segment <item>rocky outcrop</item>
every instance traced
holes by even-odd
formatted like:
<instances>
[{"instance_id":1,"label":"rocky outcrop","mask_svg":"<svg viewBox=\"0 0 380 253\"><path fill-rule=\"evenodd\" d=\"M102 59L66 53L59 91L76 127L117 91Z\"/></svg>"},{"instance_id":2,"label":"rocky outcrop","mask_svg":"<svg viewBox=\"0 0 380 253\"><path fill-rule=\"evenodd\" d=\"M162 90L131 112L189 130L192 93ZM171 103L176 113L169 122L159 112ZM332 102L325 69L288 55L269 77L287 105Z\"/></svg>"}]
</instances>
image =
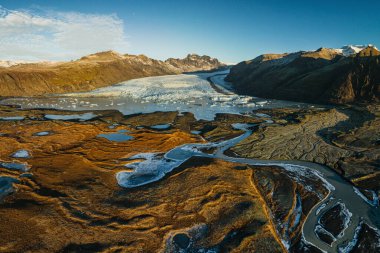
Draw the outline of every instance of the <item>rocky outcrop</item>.
<instances>
[{"instance_id":1,"label":"rocky outcrop","mask_svg":"<svg viewBox=\"0 0 380 253\"><path fill-rule=\"evenodd\" d=\"M206 55L200 56L196 54L188 54L186 58L182 59L169 58L164 62L172 66L177 69L180 69L182 73L183 72L190 72L202 70L210 70L218 68L225 67L226 65L220 62L219 61L218 59L207 56Z\"/></svg>"},{"instance_id":2,"label":"rocky outcrop","mask_svg":"<svg viewBox=\"0 0 380 253\"><path fill-rule=\"evenodd\" d=\"M380 97L380 53L374 46L369 46L356 54L347 56L341 51L333 49L321 48L315 51L307 52L299 52L288 54L278 54L262 55L250 61L242 62L233 67L226 80L232 82L237 92L260 97L316 103L335 103L339 104L343 103L379 101Z\"/></svg>"},{"instance_id":3,"label":"rocky outcrop","mask_svg":"<svg viewBox=\"0 0 380 253\"><path fill-rule=\"evenodd\" d=\"M112 51L107 51L83 57L78 60L69 62L49 63L14 64L7 64L11 67L0 67L0 96L32 96L56 93L61 93L87 91L97 88L136 78L151 76L174 74L195 71L215 69L225 65L216 60L207 56L189 55L184 59L169 59L165 61L154 60L143 55L122 55Z\"/></svg>"}]
</instances>

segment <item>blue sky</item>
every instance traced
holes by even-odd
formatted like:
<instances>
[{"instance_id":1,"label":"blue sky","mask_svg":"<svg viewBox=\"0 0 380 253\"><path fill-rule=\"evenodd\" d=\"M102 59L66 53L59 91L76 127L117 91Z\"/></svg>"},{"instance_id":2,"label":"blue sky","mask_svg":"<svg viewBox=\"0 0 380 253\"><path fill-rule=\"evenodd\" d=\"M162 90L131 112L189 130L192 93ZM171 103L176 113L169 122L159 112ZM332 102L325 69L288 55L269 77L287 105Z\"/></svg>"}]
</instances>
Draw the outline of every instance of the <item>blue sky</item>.
<instances>
[{"instance_id":1,"label":"blue sky","mask_svg":"<svg viewBox=\"0 0 380 253\"><path fill-rule=\"evenodd\" d=\"M0 5L8 11L23 19L22 22L10 16L5 20L7 14L0 15L0 36L6 39L0 39L0 59L40 58L58 60L77 57L97 50L113 49L123 53L138 54L142 53L154 58L163 59L170 57L183 57L188 53L206 54L233 63L253 58L262 53L275 53L317 49L322 46L327 47L340 47L347 44L366 44L370 43L380 46L380 1L311 1L277 1L221 0L217 1L207 0L200 1L170 0L155 1L141 0L110 0L106 1L94 0L89 1L51 0L16 0L4 1L0 0ZM32 41L29 49L28 41ZM9 37L13 30L13 36Z\"/></svg>"}]
</instances>

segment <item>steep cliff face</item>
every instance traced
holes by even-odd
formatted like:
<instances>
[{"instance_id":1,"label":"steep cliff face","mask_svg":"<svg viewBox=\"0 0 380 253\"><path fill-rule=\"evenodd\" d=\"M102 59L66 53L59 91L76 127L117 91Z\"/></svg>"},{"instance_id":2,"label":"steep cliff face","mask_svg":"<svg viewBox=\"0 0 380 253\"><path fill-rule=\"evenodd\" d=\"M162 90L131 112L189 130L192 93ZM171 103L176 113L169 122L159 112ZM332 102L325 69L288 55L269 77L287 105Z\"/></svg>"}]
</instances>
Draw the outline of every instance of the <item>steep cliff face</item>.
<instances>
[{"instance_id":1,"label":"steep cliff face","mask_svg":"<svg viewBox=\"0 0 380 253\"><path fill-rule=\"evenodd\" d=\"M136 78L172 74L176 74L184 72L214 69L224 65L217 60L206 56L200 56L192 55L191 59L188 57L182 60L177 58L171 65L171 60L165 61L154 60L143 55L122 55L112 51L108 51L90 55L75 61L59 63L43 63L23 64L13 65L9 67L0 67L0 96L32 96L56 93L87 91L97 88Z\"/></svg>"},{"instance_id":2,"label":"steep cliff face","mask_svg":"<svg viewBox=\"0 0 380 253\"><path fill-rule=\"evenodd\" d=\"M353 55L346 56L338 50L322 48L311 52L300 52L289 54L276 55L270 59L264 56L260 56L253 60L240 63L232 68L230 73L226 79L234 84L235 89L241 93L261 97L317 103L338 103L365 102L379 101L380 97L380 53L375 47L368 47Z\"/></svg>"}]
</instances>

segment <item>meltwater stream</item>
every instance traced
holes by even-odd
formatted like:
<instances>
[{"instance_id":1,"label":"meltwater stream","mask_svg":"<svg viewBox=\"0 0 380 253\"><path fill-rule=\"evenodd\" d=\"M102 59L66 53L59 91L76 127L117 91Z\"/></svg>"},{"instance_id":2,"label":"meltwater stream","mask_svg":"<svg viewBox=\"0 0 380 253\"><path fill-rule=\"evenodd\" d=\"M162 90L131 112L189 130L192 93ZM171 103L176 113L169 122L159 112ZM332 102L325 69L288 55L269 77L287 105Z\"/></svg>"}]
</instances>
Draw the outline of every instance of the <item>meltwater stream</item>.
<instances>
[{"instance_id":1,"label":"meltwater stream","mask_svg":"<svg viewBox=\"0 0 380 253\"><path fill-rule=\"evenodd\" d=\"M355 192L355 188L338 174L328 167L310 162L302 161L292 161L264 160L230 157L225 155L224 152L252 134L251 124L233 124L233 128L246 131L242 135L232 139L216 143L198 144L187 144L179 146L160 156L156 154L149 153L141 154L131 157L131 159L146 159L142 161L129 164L126 166L135 170L131 171L119 172L116 176L119 184L124 187L129 188L133 188L157 181L163 178L167 172L168 173L193 156L215 158L242 164L261 166L277 166L300 177L310 177L319 179L323 182L325 187L329 190L329 194L312 209L306 218L302 229L303 239L305 243L314 245L325 252L346 252L350 243L354 238L357 227L363 222L372 227L378 230L380 227L380 218L378 206L373 206ZM331 246L320 240L315 233L315 228L324 212L337 204L343 204L351 216L347 226L340 237L333 242ZM213 154L206 153L201 150L216 149ZM290 243L283 238L284 246L288 247Z\"/></svg>"}]
</instances>

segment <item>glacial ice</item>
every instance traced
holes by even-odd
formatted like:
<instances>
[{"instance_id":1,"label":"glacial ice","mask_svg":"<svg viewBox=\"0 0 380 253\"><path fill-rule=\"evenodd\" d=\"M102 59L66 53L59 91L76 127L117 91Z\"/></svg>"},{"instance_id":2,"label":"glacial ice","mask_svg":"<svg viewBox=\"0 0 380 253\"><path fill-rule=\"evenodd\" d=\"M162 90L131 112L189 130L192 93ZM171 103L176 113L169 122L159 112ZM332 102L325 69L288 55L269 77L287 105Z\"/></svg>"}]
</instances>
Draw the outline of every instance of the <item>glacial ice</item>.
<instances>
[{"instance_id":1,"label":"glacial ice","mask_svg":"<svg viewBox=\"0 0 380 253\"><path fill-rule=\"evenodd\" d=\"M156 153L143 153L130 157L130 159L145 159L142 161L131 163L126 165L127 168L133 169L133 171L122 171L117 173L116 176L119 185L126 188L132 188L147 184L158 180L164 177L166 173L170 172L174 168L180 165L183 161L172 160L165 158L162 154Z\"/></svg>"},{"instance_id":2,"label":"glacial ice","mask_svg":"<svg viewBox=\"0 0 380 253\"><path fill-rule=\"evenodd\" d=\"M46 136L52 134L48 131L41 131L43 132L38 132L33 135L37 136Z\"/></svg>"},{"instance_id":3,"label":"glacial ice","mask_svg":"<svg viewBox=\"0 0 380 253\"><path fill-rule=\"evenodd\" d=\"M91 112L82 114L62 115L57 115L47 114L44 116L46 119L53 120L64 120L62 121L69 120L78 120L83 121L90 120L96 117L97 117L97 115Z\"/></svg>"},{"instance_id":4,"label":"glacial ice","mask_svg":"<svg viewBox=\"0 0 380 253\"><path fill-rule=\"evenodd\" d=\"M0 162L0 167L2 167L11 170L17 170L23 172L25 172L29 170L30 168L28 164L26 163L9 162Z\"/></svg>"},{"instance_id":5,"label":"glacial ice","mask_svg":"<svg viewBox=\"0 0 380 253\"><path fill-rule=\"evenodd\" d=\"M12 155L13 158L30 158L30 156L29 151L25 150L19 150L17 151L13 154Z\"/></svg>"},{"instance_id":6,"label":"glacial ice","mask_svg":"<svg viewBox=\"0 0 380 253\"><path fill-rule=\"evenodd\" d=\"M11 116L7 117L0 117L0 120L7 121L20 121L25 119L25 117L23 116Z\"/></svg>"}]
</instances>

